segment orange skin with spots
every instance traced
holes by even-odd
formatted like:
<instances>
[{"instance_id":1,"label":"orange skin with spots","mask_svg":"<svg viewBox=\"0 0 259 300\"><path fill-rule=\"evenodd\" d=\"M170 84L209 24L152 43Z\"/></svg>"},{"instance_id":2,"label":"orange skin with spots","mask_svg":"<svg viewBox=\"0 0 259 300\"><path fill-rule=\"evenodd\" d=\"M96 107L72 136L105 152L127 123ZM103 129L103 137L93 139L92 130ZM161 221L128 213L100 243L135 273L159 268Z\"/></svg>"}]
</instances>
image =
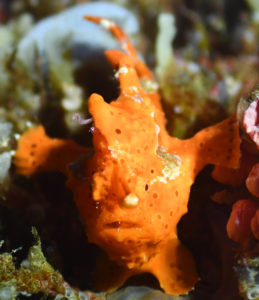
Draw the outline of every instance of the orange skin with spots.
<instances>
[{"instance_id":1,"label":"orange skin with spots","mask_svg":"<svg viewBox=\"0 0 259 300\"><path fill-rule=\"evenodd\" d=\"M159 94L155 91L147 91L143 87L155 83L152 74L143 62L139 60L133 47L128 39L117 25L110 23L109 29L121 43L126 53L116 50L105 51L106 57L117 72L121 90L119 98L109 104L99 95L93 93L88 102L88 107L94 121L93 133L94 154L85 160L85 180L76 178L66 165L84 154L89 154L91 150L77 145L72 141L64 141L48 138L41 127L31 129L20 138L15 158L18 173L29 175L42 171L61 170L69 176L67 184L74 194L74 198L84 222L89 241L98 245L107 253L108 259L102 260L97 285L100 290L111 290L121 286L131 275L148 272L156 276L161 286L167 293L176 295L184 294L193 288L198 279L193 258L189 251L178 240L176 226L182 215L186 213L190 189L199 171L207 164L219 165L230 168L238 168L240 152L240 141L236 119L232 117L214 126L204 129L188 140L182 140L169 136L165 128L166 122L161 106ZM125 203L125 197L131 193L139 200L135 206L129 207ZM100 24L102 19L95 17L86 17L86 19ZM32 144L37 144L37 149L32 158L30 154ZM57 155L59 142L62 147L61 155ZM40 139L44 140L44 147L41 147ZM64 157L62 153L67 153L69 157Z\"/></svg>"}]
</instances>

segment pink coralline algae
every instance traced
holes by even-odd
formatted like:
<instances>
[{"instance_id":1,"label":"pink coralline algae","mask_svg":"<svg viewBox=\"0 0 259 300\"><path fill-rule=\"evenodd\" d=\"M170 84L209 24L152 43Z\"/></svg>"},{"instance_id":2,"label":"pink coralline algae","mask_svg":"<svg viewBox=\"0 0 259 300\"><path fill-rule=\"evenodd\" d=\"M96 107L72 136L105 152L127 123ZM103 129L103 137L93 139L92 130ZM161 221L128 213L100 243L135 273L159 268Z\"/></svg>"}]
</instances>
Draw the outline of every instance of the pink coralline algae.
<instances>
[{"instance_id":1,"label":"pink coralline algae","mask_svg":"<svg viewBox=\"0 0 259 300\"><path fill-rule=\"evenodd\" d=\"M244 127L246 131L246 132L254 142L256 145L258 149L259 147L259 98L258 98L252 102L244 113L243 122Z\"/></svg>"}]
</instances>

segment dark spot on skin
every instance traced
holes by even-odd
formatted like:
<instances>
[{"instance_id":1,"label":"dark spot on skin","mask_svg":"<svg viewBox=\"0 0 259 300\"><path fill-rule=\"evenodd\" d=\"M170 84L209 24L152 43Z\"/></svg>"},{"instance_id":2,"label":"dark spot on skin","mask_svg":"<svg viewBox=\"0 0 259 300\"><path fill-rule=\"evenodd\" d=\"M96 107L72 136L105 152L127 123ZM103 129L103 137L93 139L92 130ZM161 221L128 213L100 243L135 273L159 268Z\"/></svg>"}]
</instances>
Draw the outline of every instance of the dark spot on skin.
<instances>
[{"instance_id":1,"label":"dark spot on skin","mask_svg":"<svg viewBox=\"0 0 259 300\"><path fill-rule=\"evenodd\" d=\"M225 157L227 158L225 159L230 160L231 158L231 156L229 155Z\"/></svg>"},{"instance_id":2,"label":"dark spot on skin","mask_svg":"<svg viewBox=\"0 0 259 300\"><path fill-rule=\"evenodd\" d=\"M155 192L153 195L153 198L157 198L158 196Z\"/></svg>"},{"instance_id":3,"label":"dark spot on skin","mask_svg":"<svg viewBox=\"0 0 259 300\"><path fill-rule=\"evenodd\" d=\"M31 146L32 148L36 148L37 146L37 144L32 144Z\"/></svg>"},{"instance_id":4,"label":"dark spot on skin","mask_svg":"<svg viewBox=\"0 0 259 300\"><path fill-rule=\"evenodd\" d=\"M175 195L178 196L179 192L178 194L178 191L175 191Z\"/></svg>"},{"instance_id":5,"label":"dark spot on skin","mask_svg":"<svg viewBox=\"0 0 259 300\"><path fill-rule=\"evenodd\" d=\"M154 172L154 170L152 168L150 172L153 174Z\"/></svg>"},{"instance_id":6,"label":"dark spot on skin","mask_svg":"<svg viewBox=\"0 0 259 300\"><path fill-rule=\"evenodd\" d=\"M145 191L147 191L149 187L148 188L148 184L146 184L145 187Z\"/></svg>"},{"instance_id":7,"label":"dark spot on skin","mask_svg":"<svg viewBox=\"0 0 259 300\"><path fill-rule=\"evenodd\" d=\"M171 218L173 216L173 212L171 210L170 214Z\"/></svg>"},{"instance_id":8,"label":"dark spot on skin","mask_svg":"<svg viewBox=\"0 0 259 300\"><path fill-rule=\"evenodd\" d=\"M30 155L33 156L35 155L35 152L30 152Z\"/></svg>"},{"instance_id":9,"label":"dark spot on skin","mask_svg":"<svg viewBox=\"0 0 259 300\"><path fill-rule=\"evenodd\" d=\"M115 128L115 132L118 134L121 134L121 130L117 128L116 130Z\"/></svg>"},{"instance_id":10,"label":"dark spot on skin","mask_svg":"<svg viewBox=\"0 0 259 300\"><path fill-rule=\"evenodd\" d=\"M200 144L200 147L203 147L204 145L204 143L202 141Z\"/></svg>"}]
</instances>

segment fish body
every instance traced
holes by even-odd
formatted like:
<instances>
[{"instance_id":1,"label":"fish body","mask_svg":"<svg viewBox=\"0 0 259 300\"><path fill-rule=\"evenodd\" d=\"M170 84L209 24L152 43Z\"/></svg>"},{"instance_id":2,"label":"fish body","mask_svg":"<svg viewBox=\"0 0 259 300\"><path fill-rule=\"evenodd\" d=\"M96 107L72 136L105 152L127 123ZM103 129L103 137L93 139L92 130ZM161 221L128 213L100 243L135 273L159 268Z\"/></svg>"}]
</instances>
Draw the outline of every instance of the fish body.
<instances>
[{"instance_id":1,"label":"fish body","mask_svg":"<svg viewBox=\"0 0 259 300\"><path fill-rule=\"evenodd\" d=\"M111 21L95 17L86 17L86 19L101 24L117 37L126 53L116 50L110 50L105 53L108 60L117 71L116 76L120 84L120 93L119 98L107 104L101 95L93 94L88 101L88 107L94 121L92 130L94 150L78 146L75 142L48 138L41 126L31 129L20 138L15 156L15 162L18 172L25 175L52 170L60 170L68 175L67 185L71 189L83 220L89 241L98 245L106 252L108 258L102 261L98 275L99 281L97 285L102 290L111 290L121 285L132 275L149 272L156 276L162 288L169 294L184 294L193 288L198 279L193 258L188 249L181 244L177 236L177 224L182 216L186 213L190 190L197 174L207 163L232 168L238 168L240 141L237 123L234 116L211 127L204 129L188 140L182 140L170 136L166 130L166 122L153 76L144 63L138 59L135 50L128 39L118 26ZM68 165L82 156L86 157L83 161L83 178L78 178Z\"/></svg>"}]
</instances>

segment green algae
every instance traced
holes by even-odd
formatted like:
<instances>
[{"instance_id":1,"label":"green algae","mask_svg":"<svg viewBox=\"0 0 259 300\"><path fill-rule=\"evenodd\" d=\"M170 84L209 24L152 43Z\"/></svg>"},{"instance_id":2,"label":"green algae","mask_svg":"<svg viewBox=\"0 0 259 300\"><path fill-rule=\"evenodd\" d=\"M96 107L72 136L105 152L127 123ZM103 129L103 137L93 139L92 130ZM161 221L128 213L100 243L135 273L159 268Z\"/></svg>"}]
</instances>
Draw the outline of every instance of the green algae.
<instances>
[{"instance_id":1,"label":"green algae","mask_svg":"<svg viewBox=\"0 0 259 300\"><path fill-rule=\"evenodd\" d=\"M0 256L0 295L3 289L14 291L9 294L16 296L20 293L24 293L35 294L40 293L52 294L65 293L65 283L63 277L59 272L54 270L52 266L47 262L42 251L39 237L35 228L31 229L35 239L35 245L30 247L27 258L23 260L19 267L16 266L15 259L13 255L15 251L11 253L4 252Z\"/></svg>"}]
</instances>

